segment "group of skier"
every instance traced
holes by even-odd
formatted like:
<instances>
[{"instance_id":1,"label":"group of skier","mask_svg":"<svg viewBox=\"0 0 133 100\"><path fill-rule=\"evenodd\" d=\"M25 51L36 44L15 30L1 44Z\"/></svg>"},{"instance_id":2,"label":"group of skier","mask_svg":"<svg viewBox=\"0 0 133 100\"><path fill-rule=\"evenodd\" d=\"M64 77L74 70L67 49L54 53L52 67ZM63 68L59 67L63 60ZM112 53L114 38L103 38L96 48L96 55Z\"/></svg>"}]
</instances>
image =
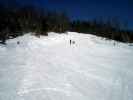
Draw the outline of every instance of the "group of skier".
<instances>
[{"instance_id":1,"label":"group of skier","mask_svg":"<svg viewBox=\"0 0 133 100\"><path fill-rule=\"evenodd\" d=\"M70 45L75 44L75 41L74 41L70 39Z\"/></svg>"}]
</instances>

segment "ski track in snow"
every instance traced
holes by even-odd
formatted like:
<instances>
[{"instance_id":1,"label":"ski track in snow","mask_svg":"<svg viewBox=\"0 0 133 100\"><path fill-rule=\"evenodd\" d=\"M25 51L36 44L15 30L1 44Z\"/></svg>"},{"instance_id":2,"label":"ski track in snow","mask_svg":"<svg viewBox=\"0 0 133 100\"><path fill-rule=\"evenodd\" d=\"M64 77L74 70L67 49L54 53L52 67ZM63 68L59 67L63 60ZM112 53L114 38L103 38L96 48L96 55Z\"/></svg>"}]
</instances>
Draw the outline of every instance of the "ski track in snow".
<instances>
[{"instance_id":1,"label":"ski track in snow","mask_svg":"<svg viewBox=\"0 0 133 100\"><path fill-rule=\"evenodd\" d=\"M0 100L133 100L133 86L132 88L133 82L133 60L132 62L133 56L133 47L127 45L129 44L117 43L114 47L114 41L108 41L92 35L79 34L72 32L68 32L68 34L61 34L49 33L49 37L43 37L37 38L29 34L15 39L9 40L8 41L6 46L0 46ZM75 44L70 45L70 39L75 41ZM21 41L19 45L17 45L17 41Z\"/></svg>"}]
</instances>

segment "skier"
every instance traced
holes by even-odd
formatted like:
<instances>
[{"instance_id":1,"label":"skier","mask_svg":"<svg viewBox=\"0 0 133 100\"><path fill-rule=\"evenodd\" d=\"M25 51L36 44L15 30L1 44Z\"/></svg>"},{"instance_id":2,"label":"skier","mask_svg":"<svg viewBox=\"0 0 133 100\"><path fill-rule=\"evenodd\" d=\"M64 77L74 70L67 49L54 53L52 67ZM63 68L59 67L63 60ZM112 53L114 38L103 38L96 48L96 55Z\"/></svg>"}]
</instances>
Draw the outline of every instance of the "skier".
<instances>
[{"instance_id":1,"label":"skier","mask_svg":"<svg viewBox=\"0 0 133 100\"><path fill-rule=\"evenodd\" d=\"M17 42L18 46L20 43L18 40Z\"/></svg>"},{"instance_id":2,"label":"skier","mask_svg":"<svg viewBox=\"0 0 133 100\"><path fill-rule=\"evenodd\" d=\"M72 44L72 40L70 38L70 46Z\"/></svg>"},{"instance_id":3,"label":"skier","mask_svg":"<svg viewBox=\"0 0 133 100\"><path fill-rule=\"evenodd\" d=\"M72 41L72 44L75 44L75 41Z\"/></svg>"}]
</instances>

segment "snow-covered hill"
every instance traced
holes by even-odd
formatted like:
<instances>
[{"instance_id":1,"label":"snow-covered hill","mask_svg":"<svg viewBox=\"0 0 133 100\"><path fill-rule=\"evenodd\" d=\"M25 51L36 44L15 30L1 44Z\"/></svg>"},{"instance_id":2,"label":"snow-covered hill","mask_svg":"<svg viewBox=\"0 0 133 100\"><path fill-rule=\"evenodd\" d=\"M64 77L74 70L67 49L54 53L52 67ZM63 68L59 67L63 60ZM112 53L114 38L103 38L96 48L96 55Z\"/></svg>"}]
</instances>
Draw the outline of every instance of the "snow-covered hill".
<instances>
[{"instance_id":1,"label":"snow-covered hill","mask_svg":"<svg viewBox=\"0 0 133 100\"><path fill-rule=\"evenodd\" d=\"M61 34L49 33L49 37L42 37L38 38L32 35L28 34L21 37L15 38L17 39L8 40L6 46L1 45L0 48L0 100L133 100L133 47L126 44L118 43L114 41L110 41L96 37L97 36L90 35L80 34L72 32L68 32L68 34ZM71 45L70 44L70 39L76 43ZM16 44L19 40L20 44Z\"/></svg>"}]
</instances>

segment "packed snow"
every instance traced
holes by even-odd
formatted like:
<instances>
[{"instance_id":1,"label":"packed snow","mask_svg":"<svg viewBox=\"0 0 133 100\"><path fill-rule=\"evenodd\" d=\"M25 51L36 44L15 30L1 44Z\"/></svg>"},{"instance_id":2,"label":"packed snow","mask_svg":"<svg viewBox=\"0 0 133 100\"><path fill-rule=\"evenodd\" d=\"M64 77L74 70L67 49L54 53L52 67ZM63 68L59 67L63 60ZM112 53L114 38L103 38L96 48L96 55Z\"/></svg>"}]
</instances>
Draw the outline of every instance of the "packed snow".
<instances>
[{"instance_id":1,"label":"packed snow","mask_svg":"<svg viewBox=\"0 0 133 100\"><path fill-rule=\"evenodd\" d=\"M52 32L47 36L41 36L40 38L36 37L30 33L26 35L13 39L7 41L7 45L0 45L0 100L133 100L133 46L129 46L129 44L118 43L118 42L109 40L91 35L75 33L76 32L68 32L65 34L57 34ZM70 44L70 40L76 42ZM16 43L19 41L19 44Z\"/></svg>"}]
</instances>

